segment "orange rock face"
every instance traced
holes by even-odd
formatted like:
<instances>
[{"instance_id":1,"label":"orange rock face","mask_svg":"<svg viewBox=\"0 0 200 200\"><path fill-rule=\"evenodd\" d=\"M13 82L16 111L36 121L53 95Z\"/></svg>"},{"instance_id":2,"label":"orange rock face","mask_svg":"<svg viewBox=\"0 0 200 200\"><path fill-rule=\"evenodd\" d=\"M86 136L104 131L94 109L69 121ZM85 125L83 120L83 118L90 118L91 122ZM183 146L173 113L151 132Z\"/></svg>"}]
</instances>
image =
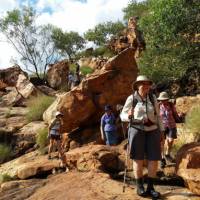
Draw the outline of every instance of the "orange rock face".
<instances>
[{"instance_id":1,"label":"orange rock face","mask_svg":"<svg viewBox=\"0 0 200 200\"><path fill-rule=\"evenodd\" d=\"M61 87L62 86L67 86L67 79L68 81L67 77L69 69L69 67L68 62L64 61L60 61L62 62L59 62L53 65L51 65L47 72L47 80L50 86L53 88L57 89Z\"/></svg>"},{"instance_id":2,"label":"orange rock face","mask_svg":"<svg viewBox=\"0 0 200 200\"><path fill-rule=\"evenodd\" d=\"M57 106L55 106L57 109L62 111L64 115L64 122L63 131L68 132L74 129L83 125L93 124L98 122L103 112L103 108L105 104L109 104L114 107L119 103L123 104L127 97L133 91L131 86L136 77L138 72L137 65L134 58L134 49L130 48L125 50L118 55L107 62L101 70L97 70L87 78L77 87L60 98ZM48 116L48 109L46 114Z\"/></svg>"},{"instance_id":3,"label":"orange rock face","mask_svg":"<svg viewBox=\"0 0 200 200\"><path fill-rule=\"evenodd\" d=\"M200 195L200 143L189 143L191 144L187 144L182 147L177 154L176 166L176 170L177 174L183 178L185 182L187 187L194 193Z\"/></svg>"}]
</instances>

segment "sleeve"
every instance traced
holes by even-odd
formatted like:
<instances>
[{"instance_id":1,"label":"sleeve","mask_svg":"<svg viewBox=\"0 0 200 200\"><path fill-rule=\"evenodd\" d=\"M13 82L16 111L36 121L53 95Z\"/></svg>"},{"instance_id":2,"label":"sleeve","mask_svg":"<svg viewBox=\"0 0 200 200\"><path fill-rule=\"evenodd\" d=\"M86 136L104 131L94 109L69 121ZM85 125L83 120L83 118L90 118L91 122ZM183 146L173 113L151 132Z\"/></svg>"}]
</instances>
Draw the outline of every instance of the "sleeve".
<instances>
[{"instance_id":1,"label":"sleeve","mask_svg":"<svg viewBox=\"0 0 200 200\"><path fill-rule=\"evenodd\" d=\"M154 104L156 111L157 121L159 129L161 132L164 132L164 127L160 114L160 110L159 105L157 101L156 96L154 96L154 100L155 104L154 102L155 106Z\"/></svg>"},{"instance_id":2,"label":"sleeve","mask_svg":"<svg viewBox=\"0 0 200 200\"><path fill-rule=\"evenodd\" d=\"M131 108L132 107L133 95L130 95L127 99L123 108L120 114L121 121L125 122L129 122L130 121L128 117L128 112Z\"/></svg>"},{"instance_id":3,"label":"sleeve","mask_svg":"<svg viewBox=\"0 0 200 200\"><path fill-rule=\"evenodd\" d=\"M104 127L105 125L104 114L101 118L101 127Z\"/></svg>"}]
</instances>

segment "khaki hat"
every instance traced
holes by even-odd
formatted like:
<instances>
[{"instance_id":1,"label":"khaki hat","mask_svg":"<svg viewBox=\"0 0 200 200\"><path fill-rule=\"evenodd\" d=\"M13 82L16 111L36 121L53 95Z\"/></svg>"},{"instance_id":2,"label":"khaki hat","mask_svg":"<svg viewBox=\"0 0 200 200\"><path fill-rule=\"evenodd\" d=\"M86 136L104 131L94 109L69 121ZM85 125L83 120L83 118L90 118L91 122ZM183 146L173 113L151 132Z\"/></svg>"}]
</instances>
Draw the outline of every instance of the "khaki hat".
<instances>
[{"instance_id":1,"label":"khaki hat","mask_svg":"<svg viewBox=\"0 0 200 200\"><path fill-rule=\"evenodd\" d=\"M165 100L169 100L169 96L167 92L162 92L158 95L160 96L156 99L160 101Z\"/></svg>"},{"instance_id":2,"label":"khaki hat","mask_svg":"<svg viewBox=\"0 0 200 200\"><path fill-rule=\"evenodd\" d=\"M151 85L154 83L144 75L139 75L136 80L133 84L133 89L136 90L137 90L137 87L139 83L145 82L149 82L150 86Z\"/></svg>"}]
</instances>

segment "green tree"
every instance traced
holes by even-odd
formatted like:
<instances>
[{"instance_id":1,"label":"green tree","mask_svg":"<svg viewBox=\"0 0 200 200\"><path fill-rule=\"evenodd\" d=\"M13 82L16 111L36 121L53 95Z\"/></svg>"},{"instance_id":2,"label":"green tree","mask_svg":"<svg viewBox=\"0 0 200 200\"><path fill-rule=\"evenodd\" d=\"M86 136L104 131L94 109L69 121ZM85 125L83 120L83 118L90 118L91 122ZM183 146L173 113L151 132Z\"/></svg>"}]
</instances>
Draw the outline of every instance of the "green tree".
<instances>
[{"instance_id":1,"label":"green tree","mask_svg":"<svg viewBox=\"0 0 200 200\"><path fill-rule=\"evenodd\" d=\"M124 20L128 21L129 18L135 16L136 18L136 16L140 18L143 17L147 16L149 13L149 1L146 1L138 2L135 0L131 0L128 4L128 6L123 9L124 15Z\"/></svg>"},{"instance_id":2,"label":"green tree","mask_svg":"<svg viewBox=\"0 0 200 200\"><path fill-rule=\"evenodd\" d=\"M119 21L114 23L109 21L110 22L103 23L99 23L101 24L96 25L94 29L90 29L84 34L84 38L89 41L93 41L96 45L101 46L105 45L107 40L111 38L114 35L116 35L120 33L124 28L125 27L123 23Z\"/></svg>"},{"instance_id":3,"label":"green tree","mask_svg":"<svg viewBox=\"0 0 200 200\"><path fill-rule=\"evenodd\" d=\"M60 53L64 56L68 56L70 60L74 57L75 57L77 51L82 49L84 46L85 42L84 38L80 36L77 32L72 31L68 32L63 32L62 29L55 27L54 27L52 31L52 38L54 42L55 46Z\"/></svg>"},{"instance_id":4,"label":"green tree","mask_svg":"<svg viewBox=\"0 0 200 200\"><path fill-rule=\"evenodd\" d=\"M145 73L156 81L174 79L182 77L183 74L192 67L193 68L199 68L200 59L199 55L200 47L199 41L200 25L199 20L200 1L196 0L151 0L147 0L148 11L146 15L142 16L139 22L139 24L144 33L145 38L147 45L147 49L143 54L139 61L139 66L141 73ZM129 4L129 9L125 9L124 11L131 9L131 4ZM125 13L125 15L129 13Z\"/></svg>"},{"instance_id":5,"label":"green tree","mask_svg":"<svg viewBox=\"0 0 200 200\"><path fill-rule=\"evenodd\" d=\"M26 70L32 73L35 73L38 78L42 78L45 77L45 73L48 65L58 59L58 55L55 50L54 45L51 39L51 26L47 25L48 26L38 26L35 24L37 16L36 11L29 7L24 7L21 9L17 9L10 11L8 11L6 16L0 19L0 31L4 34L7 39L7 42L11 43L20 56L22 62Z\"/></svg>"}]
</instances>

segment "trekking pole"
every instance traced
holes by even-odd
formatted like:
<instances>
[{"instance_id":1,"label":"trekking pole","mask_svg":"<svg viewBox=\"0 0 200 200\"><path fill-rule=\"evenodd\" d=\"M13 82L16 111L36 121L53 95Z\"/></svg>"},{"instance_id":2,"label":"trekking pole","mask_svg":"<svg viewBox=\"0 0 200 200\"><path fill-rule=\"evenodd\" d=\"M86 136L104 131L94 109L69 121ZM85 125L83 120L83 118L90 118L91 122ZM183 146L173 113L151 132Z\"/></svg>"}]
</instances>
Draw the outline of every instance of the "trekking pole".
<instances>
[{"instance_id":1,"label":"trekking pole","mask_svg":"<svg viewBox=\"0 0 200 200\"><path fill-rule=\"evenodd\" d=\"M128 158L129 148L129 144L127 140L126 156L125 163L124 175L123 182L123 194L125 192L126 182L126 177L128 165Z\"/></svg>"}]
</instances>

